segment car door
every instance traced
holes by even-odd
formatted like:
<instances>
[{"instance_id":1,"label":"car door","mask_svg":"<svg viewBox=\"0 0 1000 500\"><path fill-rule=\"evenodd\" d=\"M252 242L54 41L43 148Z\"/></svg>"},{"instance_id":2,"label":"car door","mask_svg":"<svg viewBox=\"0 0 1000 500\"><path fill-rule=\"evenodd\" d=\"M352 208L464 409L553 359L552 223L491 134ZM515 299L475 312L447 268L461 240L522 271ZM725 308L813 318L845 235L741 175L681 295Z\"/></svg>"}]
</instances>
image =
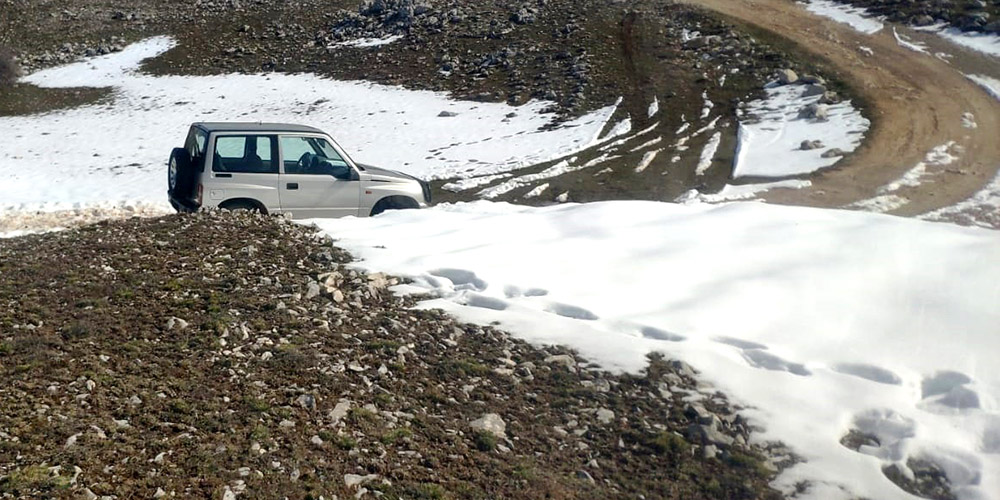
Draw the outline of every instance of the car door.
<instances>
[{"instance_id":1,"label":"car door","mask_svg":"<svg viewBox=\"0 0 1000 500\"><path fill-rule=\"evenodd\" d=\"M277 136L256 134L218 134L213 137L206 163L211 180L207 182L208 192L203 195L208 201L209 206L218 206L230 200L241 199L256 200L270 212L279 208L279 178Z\"/></svg>"},{"instance_id":2,"label":"car door","mask_svg":"<svg viewBox=\"0 0 1000 500\"><path fill-rule=\"evenodd\" d=\"M345 159L325 138L316 135L298 134L279 135L282 168L279 191L282 211L289 212L296 218L332 218L359 214L360 196L360 184L357 174Z\"/></svg>"}]
</instances>

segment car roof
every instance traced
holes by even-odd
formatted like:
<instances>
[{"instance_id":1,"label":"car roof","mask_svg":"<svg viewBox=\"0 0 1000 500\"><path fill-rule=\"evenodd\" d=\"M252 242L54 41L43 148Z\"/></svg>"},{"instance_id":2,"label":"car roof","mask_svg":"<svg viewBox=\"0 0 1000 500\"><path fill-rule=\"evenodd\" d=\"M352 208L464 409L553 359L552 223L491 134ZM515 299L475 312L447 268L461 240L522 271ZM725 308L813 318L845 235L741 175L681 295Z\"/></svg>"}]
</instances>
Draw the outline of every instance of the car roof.
<instances>
[{"instance_id":1,"label":"car roof","mask_svg":"<svg viewBox=\"0 0 1000 500\"><path fill-rule=\"evenodd\" d=\"M202 129L209 133L216 132L275 132L280 133L285 132L325 134L324 132L316 128L308 126L295 124L279 123L245 122L197 122L192 125Z\"/></svg>"}]
</instances>

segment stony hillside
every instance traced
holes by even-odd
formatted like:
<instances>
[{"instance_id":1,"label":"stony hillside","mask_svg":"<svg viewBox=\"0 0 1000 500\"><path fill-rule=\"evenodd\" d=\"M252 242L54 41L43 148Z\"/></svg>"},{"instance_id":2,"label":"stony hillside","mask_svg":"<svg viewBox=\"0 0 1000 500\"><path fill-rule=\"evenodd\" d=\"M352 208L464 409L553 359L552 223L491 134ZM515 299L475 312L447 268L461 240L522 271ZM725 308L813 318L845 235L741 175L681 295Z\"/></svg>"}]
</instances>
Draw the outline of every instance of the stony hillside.
<instances>
[{"instance_id":1,"label":"stony hillside","mask_svg":"<svg viewBox=\"0 0 1000 500\"><path fill-rule=\"evenodd\" d=\"M281 219L243 214L209 213L100 223L75 230L0 240L0 378L0 498L348 498L637 498L776 498L766 485L776 466L791 460L778 444L767 451L746 445L750 429L734 407L683 364L655 357L639 376L611 375L562 348L535 348L494 329L457 323L439 312L411 310L412 302L386 292L397 279L351 271L348 256L304 227Z\"/></svg>"}]
</instances>

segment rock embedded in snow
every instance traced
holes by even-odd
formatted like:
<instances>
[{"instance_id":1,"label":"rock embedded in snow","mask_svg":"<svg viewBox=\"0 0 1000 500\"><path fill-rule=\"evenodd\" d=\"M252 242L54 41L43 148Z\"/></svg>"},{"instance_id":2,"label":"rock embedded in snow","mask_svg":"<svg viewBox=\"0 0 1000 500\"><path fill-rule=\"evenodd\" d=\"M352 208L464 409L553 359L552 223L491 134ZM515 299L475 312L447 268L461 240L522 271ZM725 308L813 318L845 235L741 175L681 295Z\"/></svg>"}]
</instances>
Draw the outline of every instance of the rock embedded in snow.
<instances>
[{"instance_id":1,"label":"rock embedded in snow","mask_svg":"<svg viewBox=\"0 0 1000 500\"><path fill-rule=\"evenodd\" d=\"M781 69L777 71L778 81L784 85L794 84L794 83L798 82L799 78L797 74L793 70L789 69Z\"/></svg>"},{"instance_id":2,"label":"rock embedded in snow","mask_svg":"<svg viewBox=\"0 0 1000 500\"><path fill-rule=\"evenodd\" d=\"M805 106L800 110L799 114L800 118L813 119L820 121L825 121L829 119L829 110L826 105L817 103L812 103Z\"/></svg>"},{"instance_id":3,"label":"rock embedded in snow","mask_svg":"<svg viewBox=\"0 0 1000 500\"><path fill-rule=\"evenodd\" d=\"M802 94L802 97L806 97L821 96L827 92L827 88L823 85L819 84L811 84L806 86L806 87Z\"/></svg>"},{"instance_id":4,"label":"rock embedded in snow","mask_svg":"<svg viewBox=\"0 0 1000 500\"><path fill-rule=\"evenodd\" d=\"M818 102L821 104L836 104L841 102L841 98L837 92L827 91L823 93Z\"/></svg>"},{"instance_id":5,"label":"rock embedded in snow","mask_svg":"<svg viewBox=\"0 0 1000 500\"><path fill-rule=\"evenodd\" d=\"M822 141L818 140L803 140L800 146L800 150L808 150L819 149L823 147Z\"/></svg>"},{"instance_id":6,"label":"rock embedded in snow","mask_svg":"<svg viewBox=\"0 0 1000 500\"><path fill-rule=\"evenodd\" d=\"M488 413L469 423L469 427L475 430L488 432L499 438L505 438L506 436L505 432L506 424L498 414L492 413Z\"/></svg>"},{"instance_id":7,"label":"rock embedded in snow","mask_svg":"<svg viewBox=\"0 0 1000 500\"><path fill-rule=\"evenodd\" d=\"M458 116L458 113L450 111L442 111L436 116L441 117L454 117Z\"/></svg>"},{"instance_id":8,"label":"rock embedded in snow","mask_svg":"<svg viewBox=\"0 0 1000 500\"><path fill-rule=\"evenodd\" d=\"M845 155L846 153L838 148L832 148L821 154L821 158L830 158L841 157Z\"/></svg>"}]
</instances>

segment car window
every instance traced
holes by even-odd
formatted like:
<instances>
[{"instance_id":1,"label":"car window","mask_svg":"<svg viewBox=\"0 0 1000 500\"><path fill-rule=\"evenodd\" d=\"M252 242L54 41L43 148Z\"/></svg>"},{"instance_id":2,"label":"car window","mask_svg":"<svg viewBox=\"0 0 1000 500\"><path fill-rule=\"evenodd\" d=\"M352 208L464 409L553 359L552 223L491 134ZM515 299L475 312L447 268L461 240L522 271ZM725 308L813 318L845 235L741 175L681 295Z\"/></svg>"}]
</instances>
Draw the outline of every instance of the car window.
<instances>
[{"instance_id":1,"label":"car window","mask_svg":"<svg viewBox=\"0 0 1000 500\"><path fill-rule=\"evenodd\" d=\"M185 143L185 147L192 159L203 158L205 153L207 140L207 133L199 128L193 126Z\"/></svg>"},{"instance_id":2,"label":"car window","mask_svg":"<svg viewBox=\"0 0 1000 500\"><path fill-rule=\"evenodd\" d=\"M281 136L281 146L285 173L292 174L310 174L344 176L349 170L347 163L329 142L322 138L302 136Z\"/></svg>"},{"instance_id":3,"label":"car window","mask_svg":"<svg viewBox=\"0 0 1000 500\"><path fill-rule=\"evenodd\" d=\"M221 136L216 139L213 163L213 171L220 172L259 173L277 173L276 148L276 138L271 136L241 135L239 136Z\"/></svg>"}]
</instances>

